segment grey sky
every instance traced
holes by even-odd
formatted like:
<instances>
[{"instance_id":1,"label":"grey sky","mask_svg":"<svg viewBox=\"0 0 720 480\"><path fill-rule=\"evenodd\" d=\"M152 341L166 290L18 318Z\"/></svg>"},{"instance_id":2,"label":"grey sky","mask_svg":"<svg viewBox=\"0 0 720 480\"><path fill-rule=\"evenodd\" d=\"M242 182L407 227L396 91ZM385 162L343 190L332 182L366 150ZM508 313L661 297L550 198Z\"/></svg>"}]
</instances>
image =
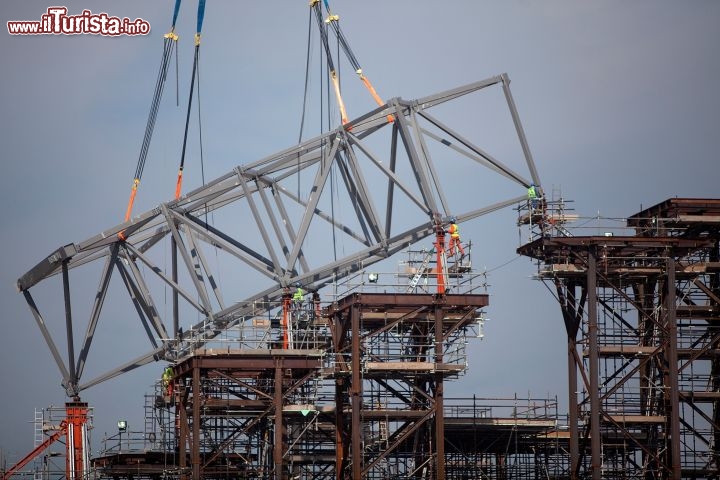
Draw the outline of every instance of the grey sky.
<instances>
[{"instance_id":1,"label":"grey sky","mask_svg":"<svg viewBox=\"0 0 720 480\"><path fill-rule=\"evenodd\" d=\"M623 217L672 196L716 197L719 174L716 141L720 128L720 56L720 2L617 1L362 1L331 1L353 49L381 96L411 99L506 72L546 191L559 187L581 216ZM85 9L149 21L153 29L149 36L110 38L95 36L13 36L1 31L0 138L4 179L0 197L5 212L0 237L3 252L0 276L3 333L0 337L0 446L12 460L32 449L32 409L65 402L60 376L23 299L13 287L17 278L60 245L85 239L122 221L161 53L162 35L168 30L173 1L64 2L72 15ZM297 140L301 110L308 15L307 0L255 2L209 1L203 31L201 83L206 180L288 146ZM566 395L563 330L558 307L543 286L529 277L536 271L529 260L519 259L492 273L490 318L484 342L472 350L470 373L450 390L457 395ZM145 211L172 197L184 108L174 107L174 74L169 82L135 211ZM138 424L142 417L142 396L159 374L159 366L151 366L84 392L83 398L96 408L96 442L123 416ZM514 258L519 239L513 210L505 210L463 226L463 236L476 244L476 263L492 269ZM180 25L181 106L186 99L197 2L184 2ZM12 0L0 3L2 25L11 20L38 20L50 3ZM365 97L348 95L352 117L374 107ZM187 172L188 187L199 185L197 162ZM109 356L118 346L109 335L104 347ZM488 136L488 144L502 149L502 140Z\"/></svg>"}]
</instances>

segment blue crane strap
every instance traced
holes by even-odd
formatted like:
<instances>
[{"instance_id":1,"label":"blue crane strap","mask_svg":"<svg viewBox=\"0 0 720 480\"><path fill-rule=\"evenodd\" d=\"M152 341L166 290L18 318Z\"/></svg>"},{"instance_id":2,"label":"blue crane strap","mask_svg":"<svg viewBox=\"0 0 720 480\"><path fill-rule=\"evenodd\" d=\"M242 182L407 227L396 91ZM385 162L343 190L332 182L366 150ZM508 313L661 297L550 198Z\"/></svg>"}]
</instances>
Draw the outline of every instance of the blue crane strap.
<instances>
[{"instance_id":1,"label":"blue crane strap","mask_svg":"<svg viewBox=\"0 0 720 480\"><path fill-rule=\"evenodd\" d=\"M173 15L172 23L172 27L174 30L179 12L181 1L182 0L176 0Z\"/></svg>"},{"instance_id":2,"label":"blue crane strap","mask_svg":"<svg viewBox=\"0 0 720 480\"><path fill-rule=\"evenodd\" d=\"M197 34L201 33L205 10L205 5L206 1L204 0L199 0L198 6L197 25Z\"/></svg>"}]
</instances>

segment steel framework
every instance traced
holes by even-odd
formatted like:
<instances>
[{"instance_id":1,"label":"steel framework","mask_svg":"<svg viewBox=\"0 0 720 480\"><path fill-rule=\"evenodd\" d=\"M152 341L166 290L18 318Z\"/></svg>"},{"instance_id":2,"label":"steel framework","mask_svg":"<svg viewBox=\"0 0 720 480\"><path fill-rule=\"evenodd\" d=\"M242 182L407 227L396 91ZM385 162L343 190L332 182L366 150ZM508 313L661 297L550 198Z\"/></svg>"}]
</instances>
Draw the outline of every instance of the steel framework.
<instances>
[{"instance_id":1,"label":"steel framework","mask_svg":"<svg viewBox=\"0 0 720 480\"><path fill-rule=\"evenodd\" d=\"M60 371L68 396L77 398L82 390L156 360L178 361L226 331L240 328L257 315L258 308L279 302L289 287L297 283L313 291L386 258L435 232L454 217L461 223L512 204L523 198L525 186L541 185L510 90L508 77L504 74L410 102L397 98L335 130L258 161L243 165L174 201L170 201L80 243L61 246L18 279L17 286L25 298ZM443 107L494 86L500 86L520 143L514 169L441 121ZM84 375L101 316L113 314L126 319L135 316L147 335L151 349L86 381ZM477 188L489 177L494 188L500 178L508 181L510 197L481 207L467 200L477 197ZM59 276L63 300L44 309L33 293ZM459 174L474 178L471 193L459 194L455 191ZM343 239L345 255L337 259L328 248L329 239ZM172 301L171 313L164 315L156 299L168 291ZM64 321L52 317L53 311L64 311L65 352L57 341ZM126 304L117 303L110 314L103 308L107 298L126 297ZM443 187L444 171L456 165L452 188ZM343 218L335 213L335 200L346 205ZM192 325L182 332L180 318L191 319ZM85 333L76 332L79 317L85 322ZM75 337L82 340L76 353ZM163 263L166 254L172 261Z\"/></svg>"},{"instance_id":2,"label":"steel framework","mask_svg":"<svg viewBox=\"0 0 720 480\"><path fill-rule=\"evenodd\" d=\"M553 229L542 229L542 220L536 223L544 235L518 249L519 253L540 261L540 278L556 291L567 336L571 478L626 478L717 479L720 474L720 305L720 200L672 198L627 218L627 226L634 229L636 235L575 237L546 235Z\"/></svg>"},{"instance_id":3,"label":"steel framework","mask_svg":"<svg viewBox=\"0 0 720 480\"><path fill-rule=\"evenodd\" d=\"M468 364L463 345L476 336L477 321L489 297L485 294L437 294L355 292L320 310L300 306L290 310L290 323L295 325L292 348L237 348L239 341L222 349L199 349L175 366L172 399L158 389L154 402L153 418L139 444L129 440L126 447L112 445L93 461L98 475L109 478L188 478L329 479L443 479L486 478L490 479L559 477L567 473L566 452L567 439L559 435L556 402L548 399L524 400L444 399L444 383L463 374ZM270 329L268 347L279 347L283 341L282 320L257 327Z\"/></svg>"}]
</instances>

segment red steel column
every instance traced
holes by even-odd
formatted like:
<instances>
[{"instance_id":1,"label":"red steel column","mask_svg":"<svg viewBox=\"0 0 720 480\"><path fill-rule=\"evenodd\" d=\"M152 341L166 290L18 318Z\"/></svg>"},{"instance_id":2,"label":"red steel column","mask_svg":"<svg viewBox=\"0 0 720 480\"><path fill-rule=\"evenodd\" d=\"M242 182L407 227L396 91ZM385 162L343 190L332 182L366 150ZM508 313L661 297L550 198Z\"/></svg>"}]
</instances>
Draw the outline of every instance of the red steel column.
<instances>
[{"instance_id":1,"label":"red steel column","mask_svg":"<svg viewBox=\"0 0 720 480\"><path fill-rule=\"evenodd\" d=\"M84 402L66 402L67 437L66 446L66 478L69 480L79 480L84 478L85 469L89 466L85 463L88 456L87 447L87 419L88 405Z\"/></svg>"},{"instance_id":2,"label":"red steel column","mask_svg":"<svg viewBox=\"0 0 720 480\"><path fill-rule=\"evenodd\" d=\"M445 260L444 256L445 246L444 237L445 239L445 233L441 226L436 226L436 241L435 246L437 254L436 264L437 276L437 293L441 295L445 295Z\"/></svg>"}]
</instances>

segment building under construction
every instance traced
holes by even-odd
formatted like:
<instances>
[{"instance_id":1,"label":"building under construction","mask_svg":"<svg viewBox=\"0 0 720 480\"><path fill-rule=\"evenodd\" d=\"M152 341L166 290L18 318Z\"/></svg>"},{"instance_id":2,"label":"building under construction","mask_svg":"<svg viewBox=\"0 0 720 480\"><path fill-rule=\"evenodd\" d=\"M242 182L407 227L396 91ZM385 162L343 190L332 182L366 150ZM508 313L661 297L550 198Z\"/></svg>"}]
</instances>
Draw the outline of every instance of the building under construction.
<instances>
[{"instance_id":1,"label":"building under construction","mask_svg":"<svg viewBox=\"0 0 720 480\"><path fill-rule=\"evenodd\" d=\"M18 284L56 362L72 405L81 401L81 392L134 369L162 359L172 369L149 403L146 426L139 439L119 425L116 446L110 442L99 458L67 467L66 476L74 480L85 476L208 478L452 478L538 476L563 471L563 436L558 434L556 400L445 398L444 386L467 370L467 344L477 336L488 300L484 282L472 268L471 243L460 239L458 225L525 199L526 186L539 183L505 74L413 101L396 99L332 131L257 162L240 167L203 186L80 243L61 246L19 279ZM519 166L504 165L433 115L434 107L482 93L492 87L501 87L525 157ZM84 378L101 316L136 317L152 348L89 380ZM498 175L514 186L508 198L483 206L460 201L445 190L434 156L448 162L450 155L472 159L485 176ZM332 172L340 177L355 216L344 221L333 215ZM42 296L44 291L61 291L66 336L53 334L46 317L56 311ZM355 247L342 258L313 248L312 236L326 237L330 227L333 239ZM242 281L266 288L229 304L225 299L239 295L228 276L242 270ZM381 281L373 266L405 254L406 258L388 284ZM107 310L105 299L125 297L128 311ZM54 440L77 429L68 419L60 424ZM155 298L172 298L172 310L165 316ZM383 182L386 193L370 192L369 183ZM83 323L78 311L85 315L85 336L74 333ZM383 157L374 152L383 143L389 147ZM190 326L182 318L201 318ZM81 348L75 349L75 337L82 338ZM20 463L28 462L45 443ZM161 267L168 251L172 260ZM524 165L527 177L516 173Z\"/></svg>"},{"instance_id":2,"label":"building under construction","mask_svg":"<svg viewBox=\"0 0 720 480\"><path fill-rule=\"evenodd\" d=\"M720 479L720 199L672 199L628 217L625 235L573 236L564 202L545 194L510 89L509 76L503 74L419 98L381 100L359 65L326 1L309 4L321 34L328 74L340 113L340 125L261 160L242 165L183 194L184 143L174 199L134 216L133 207L174 43L176 11L165 48L148 124L124 221L86 240L58 247L18 279L17 285L57 365L68 400L64 408L36 414L35 449L1 475L2 480L17 476L54 442L65 442L64 460L56 473L46 464L32 471L38 478L189 479L601 479ZM567 333L568 413L559 412L557 398L491 398L478 394L455 399L444 395L449 382L460 381L469 367L468 350L481 336L489 299L484 276L473 267L472 244L458 234L460 226L506 207L518 207L518 225L535 236L517 252L537 262L539 278L554 290ZM135 432L119 421L117 434L103 439L101 453L89 456L93 412L80 394L127 372L161 361L166 374L145 397L145 425ZM476 115L489 110L468 106L491 89L505 102L507 123L517 141L515 158L498 159L462 130L453 104L460 102ZM118 320L148 343L133 342L130 358L112 358L108 371L93 371L95 340L105 318ZM378 107L355 118L346 112L331 52L342 49ZM199 8L195 50L197 63L202 16ZM393 274L381 269L391 261L399 266ZM168 309L159 308L159 298L170 298ZM464 192L459 177L473 178Z\"/></svg>"},{"instance_id":3,"label":"building under construction","mask_svg":"<svg viewBox=\"0 0 720 480\"><path fill-rule=\"evenodd\" d=\"M146 395L145 429L106 437L99 457L71 459L73 468L86 470L75 478L369 478L461 479L558 478L718 479L718 423L720 392L718 355L720 336L715 327L720 307L720 200L673 198L628 217L624 236L609 232L592 236L573 236L567 222L575 217L565 210L564 202L540 199L521 203L518 223L529 226L537 237L517 250L538 261L539 279L552 285L560 305L558 316L567 331L568 415L560 414L556 399L444 397L445 384L461 380L468 365L467 348L481 336L488 299L484 277L473 271L471 245L465 244L466 255L446 256L445 230L438 230L432 249L407 250L395 274L364 271L345 280L335 302L321 302L317 292L287 288L277 303L258 302L239 324L224 330L211 344L192 348L172 365L172 376ZM89 414L87 404L69 402L62 426L75 418L81 435ZM47 441L64 433L57 428L46 431ZM184 332L182 336L197 341L197 332Z\"/></svg>"},{"instance_id":4,"label":"building under construction","mask_svg":"<svg viewBox=\"0 0 720 480\"><path fill-rule=\"evenodd\" d=\"M154 406L152 427L126 449L118 439L110 440L105 454L93 461L99 475L125 478L170 475L182 478L464 478L504 478L535 473L557 450L555 401L519 399L491 400L474 398L446 399L443 393L445 383L459 377L467 367L466 344L477 335L488 298L487 294L387 293L353 293L322 309L317 305L286 305L277 321L257 319L259 343L251 348L236 348L244 343L229 342L226 349L199 349L175 366L171 389L148 399Z\"/></svg>"}]
</instances>

